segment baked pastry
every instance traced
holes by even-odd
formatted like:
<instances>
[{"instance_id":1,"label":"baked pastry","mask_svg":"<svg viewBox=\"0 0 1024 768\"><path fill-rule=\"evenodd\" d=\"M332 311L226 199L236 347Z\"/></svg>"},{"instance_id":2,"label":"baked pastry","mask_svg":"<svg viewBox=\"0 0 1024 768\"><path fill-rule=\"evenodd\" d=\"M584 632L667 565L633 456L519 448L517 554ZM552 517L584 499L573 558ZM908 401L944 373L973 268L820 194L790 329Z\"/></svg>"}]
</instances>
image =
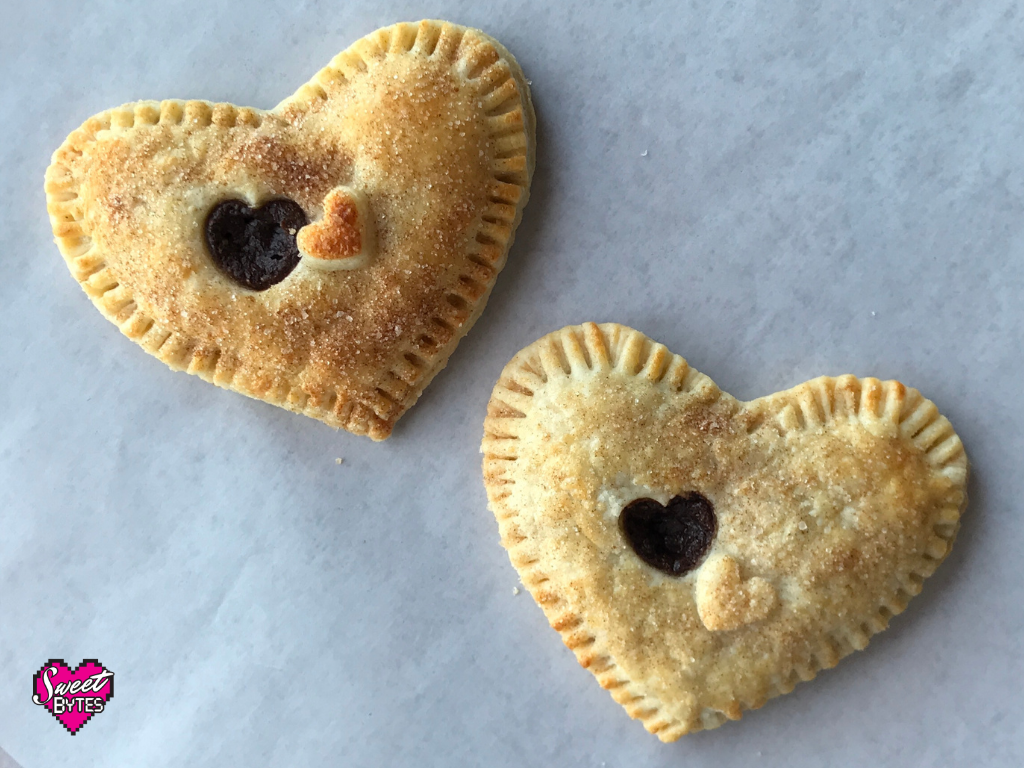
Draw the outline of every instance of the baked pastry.
<instances>
[{"instance_id":1,"label":"baked pastry","mask_svg":"<svg viewBox=\"0 0 1024 768\"><path fill-rule=\"evenodd\" d=\"M93 116L56 151L45 177L48 208L56 240L72 272L100 311L153 356L213 383L380 441L421 393L480 314L505 260L528 195L534 160L535 121L526 81L512 54L482 32L437 20L382 28L353 44L293 95L270 112L202 101L136 102Z\"/></svg>"},{"instance_id":2,"label":"baked pastry","mask_svg":"<svg viewBox=\"0 0 1024 768\"><path fill-rule=\"evenodd\" d=\"M710 379L639 332L619 325L591 323L554 332L520 351L502 372L488 406L482 449L485 486L504 544L523 582L576 657L632 716L665 742L736 718L862 648L900 612L950 550L966 499L967 462L961 441L933 403L898 382L846 376L819 379L745 404L720 391Z\"/></svg>"}]
</instances>

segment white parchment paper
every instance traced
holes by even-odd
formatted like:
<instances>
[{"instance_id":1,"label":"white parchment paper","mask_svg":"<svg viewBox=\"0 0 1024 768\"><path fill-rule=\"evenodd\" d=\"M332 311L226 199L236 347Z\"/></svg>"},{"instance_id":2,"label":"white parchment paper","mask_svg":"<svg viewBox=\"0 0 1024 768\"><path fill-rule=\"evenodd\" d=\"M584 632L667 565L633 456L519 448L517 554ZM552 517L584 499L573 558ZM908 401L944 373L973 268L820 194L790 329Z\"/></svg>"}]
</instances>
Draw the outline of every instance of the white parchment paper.
<instances>
[{"instance_id":1,"label":"white parchment paper","mask_svg":"<svg viewBox=\"0 0 1024 768\"><path fill-rule=\"evenodd\" d=\"M770 2L308 2L2 0L0 41L0 746L25 768L60 766L710 766L1021 765L1024 761L1022 674L1024 439L1022 323L1024 248L1024 17L1017 2L781 0ZM586 320L629 323L668 345L739 398L756 397L825 373L897 378L924 391L955 424L974 463L970 505L954 552L906 612L867 650L739 722L665 746L627 717L563 646L517 581L485 505L478 451L485 402L505 361L544 332ZM195 97L270 108L356 39L383 24L436 16L483 28L509 46L531 79L540 123L534 193L506 269L481 320L391 439L378 445L170 371L127 340L92 308L52 244L41 184L50 154L80 121L105 108L138 98ZM98 659L117 674L115 699L73 738L30 699L31 675L50 657Z\"/></svg>"}]
</instances>

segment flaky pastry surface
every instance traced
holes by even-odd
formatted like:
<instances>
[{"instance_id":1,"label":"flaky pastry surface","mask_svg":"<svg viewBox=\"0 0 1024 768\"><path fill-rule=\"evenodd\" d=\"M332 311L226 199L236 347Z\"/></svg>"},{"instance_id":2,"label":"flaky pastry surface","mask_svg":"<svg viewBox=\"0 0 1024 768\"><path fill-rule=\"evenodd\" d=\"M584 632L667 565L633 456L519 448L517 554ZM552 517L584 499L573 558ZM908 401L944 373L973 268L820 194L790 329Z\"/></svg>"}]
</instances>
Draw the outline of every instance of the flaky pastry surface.
<instances>
[{"instance_id":1,"label":"flaky pastry surface","mask_svg":"<svg viewBox=\"0 0 1024 768\"><path fill-rule=\"evenodd\" d=\"M55 155L45 177L48 207L56 240L71 270L98 308L127 335L175 369L184 369L214 383L376 439L387 438L395 421L416 399L481 312L505 259L525 204L534 161L534 117L525 80L511 53L481 32L441 21L387 26L356 42L272 112L199 101L137 102L99 114L72 133ZM298 202L312 223L322 218L324 198L339 185L357 190L368 207L375 251L354 269L320 270L306 257L282 282L258 293L241 287L219 271L204 246L204 221L213 204L234 197L254 206L281 196Z\"/></svg>"},{"instance_id":2,"label":"flaky pastry surface","mask_svg":"<svg viewBox=\"0 0 1024 768\"><path fill-rule=\"evenodd\" d=\"M746 404L720 391L711 380L639 332L616 324L585 324L548 335L517 354L502 373L489 402L482 448L486 492L512 563L564 642L630 714L665 742L736 718L861 648L900 611L950 550L966 500L967 461L960 439L930 401L898 382L848 376L818 379ZM617 521L625 504L645 496L661 503L692 490L713 502L719 528L702 564L680 578L667 575L642 562L624 538Z\"/></svg>"}]
</instances>

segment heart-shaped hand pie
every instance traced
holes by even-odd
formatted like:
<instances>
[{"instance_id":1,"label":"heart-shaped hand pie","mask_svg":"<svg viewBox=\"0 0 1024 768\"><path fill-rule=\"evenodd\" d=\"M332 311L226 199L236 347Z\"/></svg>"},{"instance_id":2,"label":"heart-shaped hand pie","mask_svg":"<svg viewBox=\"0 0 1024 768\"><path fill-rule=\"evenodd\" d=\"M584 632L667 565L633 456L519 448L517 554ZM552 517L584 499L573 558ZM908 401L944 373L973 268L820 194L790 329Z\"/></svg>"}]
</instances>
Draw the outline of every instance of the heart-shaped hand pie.
<instances>
[{"instance_id":1,"label":"heart-shaped hand pie","mask_svg":"<svg viewBox=\"0 0 1024 768\"><path fill-rule=\"evenodd\" d=\"M136 102L95 116L70 135L54 156L46 177L48 208L57 242L71 270L98 308L132 339L173 368L184 369L216 384L381 440L439 370L481 312L504 262L528 195L534 160L534 118L525 79L510 53L484 33L444 22L425 21L380 29L349 47L295 94L270 112L199 101Z\"/></svg>"},{"instance_id":2,"label":"heart-shaped hand pie","mask_svg":"<svg viewBox=\"0 0 1024 768\"><path fill-rule=\"evenodd\" d=\"M483 442L485 486L511 561L565 643L632 716L665 741L736 718L862 648L900 612L950 550L966 500L967 460L960 440L932 403L902 384L848 376L818 379L745 404L720 391L711 380L637 331L614 324L589 324L552 333L521 351L504 369L489 403Z\"/></svg>"}]
</instances>

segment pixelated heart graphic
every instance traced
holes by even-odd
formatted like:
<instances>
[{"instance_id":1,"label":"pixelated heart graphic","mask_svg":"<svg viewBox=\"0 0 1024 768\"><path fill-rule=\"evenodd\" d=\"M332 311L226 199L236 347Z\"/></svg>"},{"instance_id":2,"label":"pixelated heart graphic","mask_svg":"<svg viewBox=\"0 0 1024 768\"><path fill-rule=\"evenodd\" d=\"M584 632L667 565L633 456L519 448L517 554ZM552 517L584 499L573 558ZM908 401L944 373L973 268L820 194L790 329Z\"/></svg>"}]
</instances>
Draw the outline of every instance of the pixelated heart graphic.
<instances>
[{"instance_id":1,"label":"pixelated heart graphic","mask_svg":"<svg viewBox=\"0 0 1024 768\"><path fill-rule=\"evenodd\" d=\"M96 714L104 711L106 703L113 697L114 673L106 668L96 659L85 659L74 671L61 659L50 659L33 677L33 703L46 707L63 726L73 735Z\"/></svg>"}]
</instances>

